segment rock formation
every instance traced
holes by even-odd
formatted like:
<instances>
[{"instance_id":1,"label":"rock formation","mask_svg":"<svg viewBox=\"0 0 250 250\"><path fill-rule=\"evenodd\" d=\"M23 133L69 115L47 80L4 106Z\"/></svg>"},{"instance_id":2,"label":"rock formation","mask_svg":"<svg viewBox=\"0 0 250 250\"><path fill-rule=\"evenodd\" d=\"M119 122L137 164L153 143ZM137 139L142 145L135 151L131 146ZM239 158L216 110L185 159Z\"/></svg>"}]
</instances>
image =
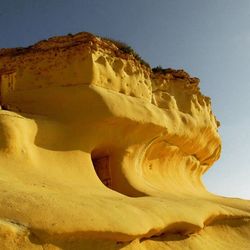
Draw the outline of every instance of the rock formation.
<instances>
[{"instance_id":1,"label":"rock formation","mask_svg":"<svg viewBox=\"0 0 250 250\"><path fill-rule=\"evenodd\" d=\"M0 50L0 148L0 249L73 249L110 250L197 249L250 249L250 202L238 199L226 198L209 193L202 184L201 177L220 156L221 142L217 129L219 124L212 112L209 98L201 94L198 85L200 80L191 77L182 70L163 69L157 68L152 71L130 48L118 42L98 37L88 33L50 38L27 48L5 49Z\"/></svg>"}]
</instances>

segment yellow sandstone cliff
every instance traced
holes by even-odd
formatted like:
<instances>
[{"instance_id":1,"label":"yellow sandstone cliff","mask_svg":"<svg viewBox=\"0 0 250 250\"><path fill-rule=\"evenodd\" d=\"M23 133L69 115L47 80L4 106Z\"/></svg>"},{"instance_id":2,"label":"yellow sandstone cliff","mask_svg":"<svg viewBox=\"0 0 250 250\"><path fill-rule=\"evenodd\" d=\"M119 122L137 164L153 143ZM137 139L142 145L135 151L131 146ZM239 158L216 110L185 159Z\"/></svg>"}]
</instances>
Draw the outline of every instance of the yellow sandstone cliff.
<instances>
[{"instance_id":1,"label":"yellow sandstone cliff","mask_svg":"<svg viewBox=\"0 0 250 250\"><path fill-rule=\"evenodd\" d=\"M221 142L217 129L218 123L211 110L210 99L202 95L198 86L200 80L191 77L183 70L160 69L152 71L139 57L117 42L97 37L89 33L81 33L71 36L55 37L26 48L8 49L0 50L0 148L0 249L68 249L111 250L202 249L250 249L250 202L238 199L226 198L209 193L202 184L201 177L220 156Z\"/></svg>"}]
</instances>

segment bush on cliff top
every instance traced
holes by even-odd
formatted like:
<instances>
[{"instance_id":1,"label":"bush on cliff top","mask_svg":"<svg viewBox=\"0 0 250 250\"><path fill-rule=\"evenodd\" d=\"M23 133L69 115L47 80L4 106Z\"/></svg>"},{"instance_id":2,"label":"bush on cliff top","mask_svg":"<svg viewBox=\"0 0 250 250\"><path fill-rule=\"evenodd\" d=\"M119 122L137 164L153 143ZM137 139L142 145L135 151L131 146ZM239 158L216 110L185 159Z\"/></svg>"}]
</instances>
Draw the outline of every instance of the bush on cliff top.
<instances>
[{"instance_id":1,"label":"bush on cliff top","mask_svg":"<svg viewBox=\"0 0 250 250\"><path fill-rule=\"evenodd\" d=\"M156 73L164 73L165 72L165 68L164 70L161 65L159 65L153 68L152 69L153 72Z\"/></svg>"},{"instance_id":2,"label":"bush on cliff top","mask_svg":"<svg viewBox=\"0 0 250 250\"><path fill-rule=\"evenodd\" d=\"M150 67L149 63L148 63L139 56L139 55L132 47L125 43L118 40L113 39L109 38L104 38L106 37L102 38L101 39L105 41L114 43L123 53L133 55L135 59L137 59L142 65L146 65L145 66L150 68Z\"/></svg>"}]
</instances>

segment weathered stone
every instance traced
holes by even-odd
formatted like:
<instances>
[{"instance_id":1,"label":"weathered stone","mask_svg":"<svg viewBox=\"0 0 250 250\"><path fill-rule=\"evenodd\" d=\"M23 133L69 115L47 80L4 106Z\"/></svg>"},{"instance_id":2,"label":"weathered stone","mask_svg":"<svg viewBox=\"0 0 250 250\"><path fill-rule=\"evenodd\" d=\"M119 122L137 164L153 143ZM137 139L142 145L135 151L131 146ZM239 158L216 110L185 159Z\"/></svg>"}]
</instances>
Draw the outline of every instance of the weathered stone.
<instances>
[{"instance_id":1,"label":"weathered stone","mask_svg":"<svg viewBox=\"0 0 250 250\"><path fill-rule=\"evenodd\" d=\"M250 201L222 197L209 193L202 184L201 177L220 156L221 142L217 129L219 124L211 110L210 99L202 95L198 87L199 79L190 77L184 70L167 69L160 72L153 72L149 67L112 41L94 36L89 33L81 33L71 36L55 37L26 48L0 50L0 132L0 249L167 249L249 249L250 227Z\"/></svg>"}]
</instances>

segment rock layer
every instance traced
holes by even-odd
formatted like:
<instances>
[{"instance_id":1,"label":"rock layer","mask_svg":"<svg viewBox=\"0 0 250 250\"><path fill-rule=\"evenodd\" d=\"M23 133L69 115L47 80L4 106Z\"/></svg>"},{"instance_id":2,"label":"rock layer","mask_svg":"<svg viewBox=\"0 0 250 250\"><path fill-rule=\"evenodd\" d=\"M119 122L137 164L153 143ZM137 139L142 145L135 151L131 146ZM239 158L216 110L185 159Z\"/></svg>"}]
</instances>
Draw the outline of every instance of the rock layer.
<instances>
[{"instance_id":1,"label":"rock layer","mask_svg":"<svg viewBox=\"0 0 250 250\"><path fill-rule=\"evenodd\" d=\"M221 142L217 129L219 124L212 112L209 98L201 94L198 85L200 80L191 77L182 70L152 70L122 44L87 33L80 33L73 36L55 37L26 48L0 50L0 104L3 108L0 112L0 249L227 249L233 247L240 249L248 249L250 234L250 201L222 197L209 193L202 184L201 177L220 156Z\"/></svg>"}]
</instances>

